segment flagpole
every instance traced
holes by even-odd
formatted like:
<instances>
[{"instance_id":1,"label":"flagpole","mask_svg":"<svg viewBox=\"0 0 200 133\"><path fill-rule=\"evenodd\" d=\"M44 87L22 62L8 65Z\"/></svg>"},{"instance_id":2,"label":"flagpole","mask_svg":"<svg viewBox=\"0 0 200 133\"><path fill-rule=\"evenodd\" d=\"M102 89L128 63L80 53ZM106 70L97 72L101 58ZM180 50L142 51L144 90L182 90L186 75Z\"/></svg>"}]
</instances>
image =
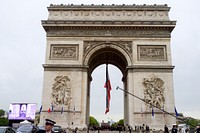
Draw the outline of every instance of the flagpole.
<instances>
[{"instance_id":1,"label":"flagpole","mask_svg":"<svg viewBox=\"0 0 200 133\"><path fill-rule=\"evenodd\" d=\"M154 107L160 110L161 111L165 112L167 114L173 116L171 117L175 117L175 118L180 120L186 123L187 123L187 122L180 118L179 118L176 116L164 110L163 110L160 108L152 104L137 96L131 93L126 90L123 89L118 86L117 86L116 90L118 90L118 89L125 92L126 93L144 102L152 106L153 107Z\"/></svg>"}]
</instances>

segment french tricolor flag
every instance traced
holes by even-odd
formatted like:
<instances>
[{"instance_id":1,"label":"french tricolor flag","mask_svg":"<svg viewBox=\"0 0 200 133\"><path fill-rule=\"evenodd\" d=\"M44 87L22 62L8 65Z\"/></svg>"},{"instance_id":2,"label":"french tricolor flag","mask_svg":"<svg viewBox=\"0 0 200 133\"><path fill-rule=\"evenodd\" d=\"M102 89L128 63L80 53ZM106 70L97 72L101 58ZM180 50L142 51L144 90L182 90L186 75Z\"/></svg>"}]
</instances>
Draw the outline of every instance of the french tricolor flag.
<instances>
[{"instance_id":1,"label":"french tricolor flag","mask_svg":"<svg viewBox=\"0 0 200 133\"><path fill-rule=\"evenodd\" d=\"M108 64L106 64L106 81L104 87L105 89L106 87L106 109L105 113L106 115L109 111L110 105L110 101L111 97L110 92L112 90L110 81L108 71Z\"/></svg>"},{"instance_id":2,"label":"french tricolor flag","mask_svg":"<svg viewBox=\"0 0 200 133\"><path fill-rule=\"evenodd\" d=\"M54 109L53 104L51 102L51 106L52 107L48 108L48 113L52 112Z\"/></svg>"}]
</instances>

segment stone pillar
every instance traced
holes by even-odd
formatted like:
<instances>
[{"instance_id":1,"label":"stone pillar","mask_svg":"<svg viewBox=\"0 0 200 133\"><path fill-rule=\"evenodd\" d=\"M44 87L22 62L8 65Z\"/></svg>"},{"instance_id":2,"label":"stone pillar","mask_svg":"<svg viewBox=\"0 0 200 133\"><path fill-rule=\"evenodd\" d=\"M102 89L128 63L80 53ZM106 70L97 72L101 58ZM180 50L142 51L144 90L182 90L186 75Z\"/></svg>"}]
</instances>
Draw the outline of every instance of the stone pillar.
<instances>
[{"instance_id":1,"label":"stone pillar","mask_svg":"<svg viewBox=\"0 0 200 133\"><path fill-rule=\"evenodd\" d=\"M134 114L133 116L134 110L134 99L135 101L134 97L129 94L127 94L127 103L124 104L127 104L127 113L126 118L127 124L131 125L133 128L134 120ZM130 70L128 70L127 75L127 91L132 94L134 94L133 78L132 73Z\"/></svg>"},{"instance_id":2,"label":"stone pillar","mask_svg":"<svg viewBox=\"0 0 200 133\"><path fill-rule=\"evenodd\" d=\"M79 71L50 71L46 70L44 76L44 82L43 95L42 102L43 110L40 117L41 121L40 120L40 125L44 125L44 119L48 118L51 119L55 120L57 124L63 127L68 127L72 128L77 127L82 128L86 127L86 105L87 95L86 96L88 84L87 86L87 72ZM59 104L59 99L58 101L58 105L52 100L57 100L53 96L52 98L53 92L53 86L57 85L58 89L63 87L58 86L63 84L61 82L65 83L65 80L58 80L58 83L55 83L57 78L64 78L65 76L69 78L70 91L71 91L69 104L65 105L61 104ZM53 111L52 111L48 113L48 112L49 107L51 110L53 104ZM62 109L62 107L64 111L61 115Z\"/></svg>"},{"instance_id":3,"label":"stone pillar","mask_svg":"<svg viewBox=\"0 0 200 133\"><path fill-rule=\"evenodd\" d=\"M125 126L127 124L129 124L128 117L128 94L126 93L124 93L124 122ZM127 90L127 81L124 81L128 79L127 78L123 81L124 84L124 88L122 89Z\"/></svg>"},{"instance_id":4,"label":"stone pillar","mask_svg":"<svg viewBox=\"0 0 200 133\"><path fill-rule=\"evenodd\" d=\"M89 88L88 87L88 83L89 85L88 80L88 75L87 71L83 71L85 72L82 72L82 78L81 82L82 86L81 99L82 100L78 102L81 102L81 118L77 118L78 123L80 121L81 128L87 128L88 120L88 115L89 115L87 111L89 111L88 105L87 107L89 101L88 100L90 99L87 99L88 97L87 93ZM80 119L82 120L79 120Z\"/></svg>"}]
</instances>

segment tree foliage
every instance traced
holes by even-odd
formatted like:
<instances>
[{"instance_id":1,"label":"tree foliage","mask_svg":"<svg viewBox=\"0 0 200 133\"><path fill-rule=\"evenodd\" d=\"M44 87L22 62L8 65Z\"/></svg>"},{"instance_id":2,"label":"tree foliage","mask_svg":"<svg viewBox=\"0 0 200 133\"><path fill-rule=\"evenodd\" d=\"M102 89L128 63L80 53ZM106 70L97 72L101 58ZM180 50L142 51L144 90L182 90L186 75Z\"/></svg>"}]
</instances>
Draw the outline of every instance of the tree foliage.
<instances>
[{"instance_id":1,"label":"tree foliage","mask_svg":"<svg viewBox=\"0 0 200 133\"><path fill-rule=\"evenodd\" d=\"M180 121L180 123L182 123L183 125L183 123L188 125L192 128L196 128L196 126L200 123L200 119L198 119L190 117L184 117L183 113L179 113L179 116L183 118L182 119L185 121Z\"/></svg>"},{"instance_id":2,"label":"tree foliage","mask_svg":"<svg viewBox=\"0 0 200 133\"><path fill-rule=\"evenodd\" d=\"M6 126L10 123L9 122L7 118L4 118L5 112L4 110L0 109L0 126Z\"/></svg>"},{"instance_id":3,"label":"tree foliage","mask_svg":"<svg viewBox=\"0 0 200 133\"><path fill-rule=\"evenodd\" d=\"M9 122L7 118L0 118L0 126L8 126Z\"/></svg>"},{"instance_id":4,"label":"tree foliage","mask_svg":"<svg viewBox=\"0 0 200 133\"><path fill-rule=\"evenodd\" d=\"M200 120L199 119L191 118L191 117L187 120L187 124L191 126L189 127L191 127L195 128L200 122Z\"/></svg>"},{"instance_id":5,"label":"tree foliage","mask_svg":"<svg viewBox=\"0 0 200 133\"><path fill-rule=\"evenodd\" d=\"M116 128L118 124L118 122L116 122L111 125L112 128Z\"/></svg>"},{"instance_id":6,"label":"tree foliage","mask_svg":"<svg viewBox=\"0 0 200 133\"><path fill-rule=\"evenodd\" d=\"M119 121L112 124L111 127L113 128L117 128L118 125L124 126L124 119L120 119Z\"/></svg>"},{"instance_id":7,"label":"tree foliage","mask_svg":"<svg viewBox=\"0 0 200 133\"><path fill-rule=\"evenodd\" d=\"M95 126L93 125L98 126L99 126L99 123L98 122L94 117L90 116L89 121L89 125L91 126Z\"/></svg>"},{"instance_id":8,"label":"tree foliage","mask_svg":"<svg viewBox=\"0 0 200 133\"><path fill-rule=\"evenodd\" d=\"M0 110L0 117L3 117L5 113L5 111L1 109Z\"/></svg>"},{"instance_id":9,"label":"tree foliage","mask_svg":"<svg viewBox=\"0 0 200 133\"><path fill-rule=\"evenodd\" d=\"M118 122L118 125L122 125L123 127L124 123L124 119L120 119Z\"/></svg>"}]
</instances>

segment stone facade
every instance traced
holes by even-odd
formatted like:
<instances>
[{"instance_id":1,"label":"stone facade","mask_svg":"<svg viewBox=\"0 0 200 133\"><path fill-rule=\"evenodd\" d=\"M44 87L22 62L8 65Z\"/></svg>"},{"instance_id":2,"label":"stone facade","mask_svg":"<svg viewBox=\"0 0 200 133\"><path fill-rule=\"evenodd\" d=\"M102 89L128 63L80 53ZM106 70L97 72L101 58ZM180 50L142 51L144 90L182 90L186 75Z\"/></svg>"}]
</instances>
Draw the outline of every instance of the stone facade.
<instances>
[{"instance_id":1,"label":"stone facade","mask_svg":"<svg viewBox=\"0 0 200 133\"><path fill-rule=\"evenodd\" d=\"M46 57L44 68L44 80L42 100L43 109L40 118L40 124L44 124L44 119L49 118L54 119L58 125L71 128L77 127L82 128L86 128L89 120L90 96L90 91L91 73L96 67L107 62L116 66L122 71L123 75L124 89L134 94L148 102L173 114L174 110L173 72L173 68L171 58L171 52L170 39L171 33L177 22L169 20L168 13L170 9L167 5L51 5L48 7L49 15L48 20L43 20L42 24L47 34ZM162 111L155 109L155 117L151 117L151 106L129 95L124 94L124 114L125 124L129 124L133 127L136 125L148 124L151 128L158 129L162 129L165 124L169 126L175 123L175 118L168 115L163 115ZM50 113L46 112L53 104L54 111Z\"/></svg>"}]
</instances>

